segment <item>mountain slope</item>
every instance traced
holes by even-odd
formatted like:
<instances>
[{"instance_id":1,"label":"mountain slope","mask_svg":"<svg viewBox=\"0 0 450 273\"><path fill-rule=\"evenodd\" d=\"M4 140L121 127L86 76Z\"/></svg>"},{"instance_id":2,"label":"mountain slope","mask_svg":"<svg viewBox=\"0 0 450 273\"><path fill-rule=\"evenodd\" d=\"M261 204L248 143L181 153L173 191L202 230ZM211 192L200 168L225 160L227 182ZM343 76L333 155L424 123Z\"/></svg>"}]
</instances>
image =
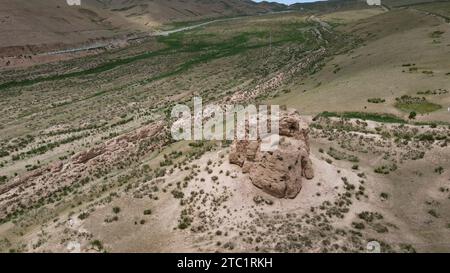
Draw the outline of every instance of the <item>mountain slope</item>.
<instances>
[{"instance_id":1,"label":"mountain slope","mask_svg":"<svg viewBox=\"0 0 450 273\"><path fill-rule=\"evenodd\" d=\"M128 1L116 0L82 0L82 6L68 6L65 0L43 0L39 1L17 0L1 0L0 5L0 54L4 56L14 55L20 52L35 52L37 48L55 48L70 44L82 43L90 40L108 38L136 31L149 31L162 24L174 21L185 21L228 16L248 15L267 12L285 7L284 5L267 3L257 3L247 0L173 0L169 1L163 0L132 0Z\"/></svg>"},{"instance_id":2,"label":"mountain slope","mask_svg":"<svg viewBox=\"0 0 450 273\"><path fill-rule=\"evenodd\" d=\"M330 0L326 1L323 1L307 3L299 3L291 5L290 8L296 10L300 10L310 12L331 12L340 10L351 9L358 9L365 8L369 7L365 0Z\"/></svg>"},{"instance_id":3,"label":"mountain slope","mask_svg":"<svg viewBox=\"0 0 450 273\"><path fill-rule=\"evenodd\" d=\"M63 43L72 43L93 38L115 35L115 27L103 19L109 15L100 13L80 7L71 7L66 5L64 1L58 0L33 1L19 0L4 0L0 2L0 33L2 37L0 41L0 47L5 47L48 44Z\"/></svg>"},{"instance_id":4,"label":"mountain slope","mask_svg":"<svg viewBox=\"0 0 450 273\"><path fill-rule=\"evenodd\" d=\"M450 2L447 0L384 0L382 3L387 6L392 8L397 7L403 7L412 6L430 3L443 2Z\"/></svg>"},{"instance_id":5,"label":"mountain slope","mask_svg":"<svg viewBox=\"0 0 450 273\"><path fill-rule=\"evenodd\" d=\"M258 3L248 0L192 0L188 1L182 0L174 0L170 1L164 0L153 0L155 1L139 0L124 1L118 0L85 0L86 5L99 9L107 10L116 16L122 17L139 24L147 25L164 23L172 21L178 21L189 20L207 17L216 17L254 14L272 11L284 7L284 5L266 2Z\"/></svg>"}]
</instances>

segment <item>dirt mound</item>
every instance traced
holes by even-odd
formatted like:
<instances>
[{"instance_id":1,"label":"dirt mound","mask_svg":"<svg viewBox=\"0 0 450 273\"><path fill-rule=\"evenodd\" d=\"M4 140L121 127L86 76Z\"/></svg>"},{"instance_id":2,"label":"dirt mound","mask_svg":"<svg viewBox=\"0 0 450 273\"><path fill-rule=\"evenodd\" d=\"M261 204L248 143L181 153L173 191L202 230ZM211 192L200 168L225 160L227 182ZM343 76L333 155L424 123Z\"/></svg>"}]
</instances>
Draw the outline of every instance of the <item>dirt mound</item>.
<instances>
[{"instance_id":1,"label":"dirt mound","mask_svg":"<svg viewBox=\"0 0 450 273\"><path fill-rule=\"evenodd\" d=\"M311 161L309 157L309 144L308 139L309 129L307 124L301 120L297 111L291 111L282 114L280 118L279 127L280 141L277 149L274 152L261 150L261 140L255 141L243 140L245 141L234 141L231 152L229 157L230 163L241 166L244 173L248 173L251 180L254 185L273 196L280 198L295 198L302 189L302 178L313 179L314 175Z\"/></svg>"}]
</instances>

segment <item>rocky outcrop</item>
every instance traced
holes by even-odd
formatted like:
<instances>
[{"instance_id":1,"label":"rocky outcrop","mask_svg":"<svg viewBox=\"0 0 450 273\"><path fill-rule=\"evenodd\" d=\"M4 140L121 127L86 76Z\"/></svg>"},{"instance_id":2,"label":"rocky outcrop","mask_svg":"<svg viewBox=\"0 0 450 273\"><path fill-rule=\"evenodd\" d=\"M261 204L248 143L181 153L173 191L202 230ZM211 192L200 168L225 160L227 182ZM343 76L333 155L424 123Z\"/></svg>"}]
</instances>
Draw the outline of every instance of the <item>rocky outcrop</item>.
<instances>
[{"instance_id":1,"label":"rocky outcrop","mask_svg":"<svg viewBox=\"0 0 450 273\"><path fill-rule=\"evenodd\" d=\"M83 164L96 157L106 152L106 145L100 145L102 146L92 148L92 149L85 151L81 152L73 157L72 159L73 163L78 164Z\"/></svg>"},{"instance_id":2,"label":"rocky outcrop","mask_svg":"<svg viewBox=\"0 0 450 273\"><path fill-rule=\"evenodd\" d=\"M314 175L312 164L309 157L309 145L308 138L309 130L308 126L300 117L297 111L289 111L281 115L279 125L280 143L275 151L266 152L261 150L261 140L255 141L244 140L240 141L235 140L232 146L229 158L230 163L241 166L244 173L248 173L250 179L254 185L273 196L280 198L295 198L301 190L303 178L312 179Z\"/></svg>"},{"instance_id":3,"label":"rocky outcrop","mask_svg":"<svg viewBox=\"0 0 450 273\"><path fill-rule=\"evenodd\" d=\"M307 54L295 65L287 69L277 73L267 80L259 84L253 88L248 90L238 90L230 97L226 97L226 103L235 103L247 102L255 98L272 90L279 88L282 84L296 75L301 72L304 72L308 69L310 69L316 65L318 61L325 57L327 54L327 50L324 48L320 48Z\"/></svg>"},{"instance_id":4,"label":"rocky outcrop","mask_svg":"<svg viewBox=\"0 0 450 273\"><path fill-rule=\"evenodd\" d=\"M54 193L63 188L72 186L84 179L89 178L93 174L116 168L120 168L125 160L134 161L140 160L141 157L162 147L167 143L167 129L164 121L158 121L131 132L114 138L75 155L70 159L63 162L58 161L30 172L22 176L16 178L6 184L0 185L0 221L7 216L18 209L23 209L28 206L32 206L44 198L49 197Z\"/></svg>"}]
</instances>

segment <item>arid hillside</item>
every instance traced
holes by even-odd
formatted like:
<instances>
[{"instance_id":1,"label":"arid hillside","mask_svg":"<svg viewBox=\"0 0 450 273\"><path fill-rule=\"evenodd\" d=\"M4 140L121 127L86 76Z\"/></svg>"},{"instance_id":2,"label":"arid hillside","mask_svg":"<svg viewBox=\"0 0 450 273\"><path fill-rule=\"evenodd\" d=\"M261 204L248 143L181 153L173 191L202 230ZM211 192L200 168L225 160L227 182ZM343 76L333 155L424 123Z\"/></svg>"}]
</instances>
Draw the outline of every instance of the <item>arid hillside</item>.
<instances>
[{"instance_id":1,"label":"arid hillside","mask_svg":"<svg viewBox=\"0 0 450 273\"><path fill-rule=\"evenodd\" d=\"M121 29L117 26L126 26L126 21L116 17L113 21L108 21L109 14L105 12L88 9L83 5L80 7L68 6L65 1L61 0L29 1L23 0L5 0L0 2L0 31L2 38L0 41L0 46L2 55L14 54L18 49L26 47L30 50L37 49L37 47L54 46L57 44L70 44L105 37L110 37L119 34Z\"/></svg>"},{"instance_id":2,"label":"arid hillside","mask_svg":"<svg viewBox=\"0 0 450 273\"><path fill-rule=\"evenodd\" d=\"M129 21L146 26L176 21L184 21L197 20L206 18L256 14L282 9L286 6L283 5L265 2L260 4L249 0L229 0L225 1L219 0L209 0L205 1L193 0L186 1L180 0L175 0L171 1L161 0L150 1L146 0L133 0L129 1L113 0L85 0L86 5L92 8L107 10L115 16L122 17Z\"/></svg>"},{"instance_id":3,"label":"arid hillside","mask_svg":"<svg viewBox=\"0 0 450 273\"><path fill-rule=\"evenodd\" d=\"M367 252L376 244L381 252L450 252L450 240L450 105L450 25L438 11L449 10L450 2L396 8L376 7L313 13L295 12L255 15L215 21L191 29L186 21L163 26L179 30L156 36L145 36L138 42L77 58L25 67L13 67L13 59L0 57L0 252L350 252ZM201 97L204 106L249 105L278 105L284 113L280 119L278 148L273 152L261 151L263 140L251 141L177 141L171 134L172 125L178 120L172 111L178 103L192 108L194 97ZM97 5L98 14L109 14L119 7ZM117 21L124 22L127 18L115 16Z\"/></svg>"},{"instance_id":4,"label":"arid hillside","mask_svg":"<svg viewBox=\"0 0 450 273\"><path fill-rule=\"evenodd\" d=\"M403 7L420 5L425 4L434 3L445 2L449 2L445 0L385 0L381 3L389 7Z\"/></svg>"},{"instance_id":5,"label":"arid hillside","mask_svg":"<svg viewBox=\"0 0 450 273\"><path fill-rule=\"evenodd\" d=\"M291 9L300 10L307 12L315 13L320 12L332 12L340 10L356 9L367 8L367 4L366 0L331 0L327 1L310 2L302 3L297 3L290 6Z\"/></svg>"},{"instance_id":6,"label":"arid hillside","mask_svg":"<svg viewBox=\"0 0 450 273\"><path fill-rule=\"evenodd\" d=\"M417 113L415 121L426 122L435 121L448 122L449 118L448 106L450 102L448 94L449 90L449 59L442 56L449 56L450 49L449 25L444 18L421 10L423 6L414 6L414 8L402 8L380 13L373 10L353 12L342 12L324 15L319 18L337 26L337 30L357 36L361 45L345 54L335 56L319 71L308 79L301 79L292 86L292 92L278 97L275 102L279 104L286 104L309 114L316 114L324 110L331 112L379 112L392 114L407 119L412 112ZM363 14L373 14L374 16L359 20ZM445 10L450 8L450 2L446 2Z\"/></svg>"},{"instance_id":7,"label":"arid hillside","mask_svg":"<svg viewBox=\"0 0 450 273\"><path fill-rule=\"evenodd\" d=\"M263 13L281 9L284 5L265 3L258 4L248 0L204 1L191 0L185 1L172 1L158 0L154 1L142 0L125 1L111 0L85 0L81 1L81 6L69 6L65 0L45 0L39 1L17 0L2 0L0 4L0 56L15 56L21 54L33 54L37 52L44 52L67 47L69 45L76 45L116 37L122 37L131 33L153 31L162 24L173 22L200 21L205 19Z\"/></svg>"}]
</instances>

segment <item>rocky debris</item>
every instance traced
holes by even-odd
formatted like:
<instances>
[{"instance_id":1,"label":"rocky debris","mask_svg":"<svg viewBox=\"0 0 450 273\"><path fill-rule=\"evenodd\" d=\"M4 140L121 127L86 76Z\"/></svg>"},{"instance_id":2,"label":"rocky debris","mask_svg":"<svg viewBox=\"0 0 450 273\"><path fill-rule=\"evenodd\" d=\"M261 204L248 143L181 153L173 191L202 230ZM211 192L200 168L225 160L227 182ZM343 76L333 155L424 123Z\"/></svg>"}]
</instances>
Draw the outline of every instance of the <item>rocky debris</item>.
<instances>
[{"instance_id":1,"label":"rocky debris","mask_svg":"<svg viewBox=\"0 0 450 273\"><path fill-rule=\"evenodd\" d=\"M101 155L105 154L109 154L117 151L121 149L125 149L129 146L132 146L139 141L152 136L159 132L155 128L155 126L148 126L138 130L134 133L120 136L105 143L86 151L81 152L77 154L72 157L72 162L75 164L84 164L93 159Z\"/></svg>"},{"instance_id":2,"label":"rocky debris","mask_svg":"<svg viewBox=\"0 0 450 273\"><path fill-rule=\"evenodd\" d=\"M0 187L0 195L6 193L12 189L16 187L41 176L46 173L57 173L61 171L63 167L64 166L62 162L59 161L32 171L23 176L19 177L19 178L14 180L13 182L3 186L4 187ZM2 200L1 198L0 201Z\"/></svg>"},{"instance_id":3,"label":"rocky debris","mask_svg":"<svg viewBox=\"0 0 450 273\"><path fill-rule=\"evenodd\" d=\"M105 170L110 169L122 163L125 159L136 160L142 155L160 148L165 145L167 130L165 123L161 121L143 127L135 131L117 137L74 156L67 162L56 162L43 167L16 178L9 183L5 185L0 186L0 219L19 208L22 209L27 206L31 206L40 199L47 197L62 188L70 186L91 175L101 170ZM36 192L40 193L38 196Z\"/></svg>"},{"instance_id":4,"label":"rocky debris","mask_svg":"<svg viewBox=\"0 0 450 273\"><path fill-rule=\"evenodd\" d=\"M278 147L275 151L261 151L261 140L254 141L244 140L241 141L235 140L232 146L229 160L231 164L239 165L242 169L243 173L248 173L251 181L254 185L273 196L280 198L295 198L302 189L302 178L311 179L315 176L309 156L309 143L308 139L309 129L308 125L301 119L298 112L294 111L290 111L281 114L279 125L280 141Z\"/></svg>"},{"instance_id":5,"label":"rocky debris","mask_svg":"<svg viewBox=\"0 0 450 273\"><path fill-rule=\"evenodd\" d=\"M56 173L60 172L63 168L64 165L63 162L59 161L58 162L52 163L49 167L49 168L52 173Z\"/></svg>"},{"instance_id":6,"label":"rocky debris","mask_svg":"<svg viewBox=\"0 0 450 273\"><path fill-rule=\"evenodd\" d=\"M259 195L258 195L254 197L253 200L255 203L255 204L259 205L264 204L269 205L273 205L274 202L272 200Z\"/></svg>"},{"instance_id":7,"label":"rocky debris","mask_svg":"<svg viewBox=\"0 0 450 273\"><path fill-rule=\"evenodd\" d=\"M232 95L231 97L227 97L227 103L231 102L234 103L245 102L254 99L260 95L266 93L279 87L287 80L291 79L293 77L298 73L306 70L312 67L327 54L326 48L321 48L311 52L307 52L311 54L305 54L305 56L299 63L272 76L272 77L249 90L239 90Z\"/></svg>"},{"instance_id":8,"label":"rocky debris","mask_svg":"<svg viewBox=\"0 0 450 273\"><path fill-rule=\"evenodd\" d=\"M87 151L84 151L79 153L73 157L72 158L73 163L76 164L81 164L85 163L94 158L102 154L106 151L106 146L104 145L102 145L98 147L95 147Z\"/></svg>"}]
</instances>

